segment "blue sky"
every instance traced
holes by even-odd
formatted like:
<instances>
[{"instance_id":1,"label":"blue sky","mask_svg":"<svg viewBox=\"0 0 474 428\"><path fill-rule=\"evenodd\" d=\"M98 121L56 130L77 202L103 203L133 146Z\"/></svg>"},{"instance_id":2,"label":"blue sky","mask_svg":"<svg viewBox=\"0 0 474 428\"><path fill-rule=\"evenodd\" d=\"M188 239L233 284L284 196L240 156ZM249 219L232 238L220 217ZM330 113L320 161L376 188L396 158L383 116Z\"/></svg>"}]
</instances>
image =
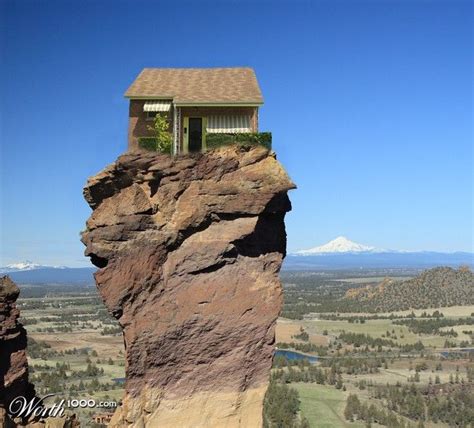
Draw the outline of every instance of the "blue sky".
<instances>
[{"instance_id":1,"label":"blue sky","mask_svg":"<svg viewBox=\"0 0 474 428\"><path fill-rule=\"evenodd\" d=\"M171 67L252 66L256 71L265 99L260 118L260 129L273 131L274 149L299 189L290 194L294 209L287 217L288 247L290 251L323 243L340 235L378 247L415 250L473 250L472 112L472 3L468 1L287 1L283 2L207 1L15 1L2 0L1 6L1 108L1 231L0 265L26 259L48 264L88 265L78 235L91 211L81 196L86 178L100 170L125 150L128 106L122 94L143 67Z\"/></svg>"}]
</instances>

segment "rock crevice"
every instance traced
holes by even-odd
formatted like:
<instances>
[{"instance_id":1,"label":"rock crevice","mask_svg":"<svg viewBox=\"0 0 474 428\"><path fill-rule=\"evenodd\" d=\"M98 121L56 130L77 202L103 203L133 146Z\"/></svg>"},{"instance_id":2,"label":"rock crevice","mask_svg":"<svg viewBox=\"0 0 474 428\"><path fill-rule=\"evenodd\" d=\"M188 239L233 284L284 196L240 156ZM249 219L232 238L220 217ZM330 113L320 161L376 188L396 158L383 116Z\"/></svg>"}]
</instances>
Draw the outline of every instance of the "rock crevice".
<instances>
[{"instance_id":1,"label":"rock crevice","mask_svg":"<svg viewBox=\"0 0 474 428\"><path fill-rule=\"evenodd\" d=\"M291 207L287 194L294 186L282 167L265 148L229 148L192 156L171 157L147 153L122 155L117 161L89 180L84 190L84 196L93 210L82 236L87 254L98 268L96 282L105 304L122 326L126 351L126 394L122 406L114 415L111 426L208 427L261 427L263 399L268 383L273 352L275 323L281 308L282 296L278 275L286 249L285 214Z\"/></svg>"}]
</instances>

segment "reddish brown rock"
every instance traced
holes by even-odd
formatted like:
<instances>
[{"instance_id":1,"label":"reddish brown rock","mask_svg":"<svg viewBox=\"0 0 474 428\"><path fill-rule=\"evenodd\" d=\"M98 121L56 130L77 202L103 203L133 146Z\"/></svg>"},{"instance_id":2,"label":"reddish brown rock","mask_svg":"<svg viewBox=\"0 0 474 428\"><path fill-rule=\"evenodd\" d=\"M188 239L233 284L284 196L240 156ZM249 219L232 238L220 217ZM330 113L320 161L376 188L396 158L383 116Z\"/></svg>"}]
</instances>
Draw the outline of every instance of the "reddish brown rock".
<instances>
[{"instance_id":1,"label":"reddish brown rock","mask_svg":"<svg viewBox=\"0 0 474 428\"><path fill-rule=\"evenodd\" d=\"M0 428L26 427L37 428L71 428L78 427L79 423L74 414L69 414L62 417L52 417L42 418L31 415L24 417L12 417L8 411L11 402L17 397L25 397L28 402L40 399L35 395L34 385L30 383L28 378L27 343L27 332L18 320L20 313L16 305L16 301L19 295L20 291L16 284L7 276L2 276L0 280Z\"/></svg>"},{"instance_id":2,"label":"reddish brown rock","mask_svg":"<svg viewBox=\"0 0 474 428\"><path fill-rule=\"evenodd\" d=\"M28 380L28 365L26 353L27 340L26 339L26 331L22 325L18 321L19 311L16 305L16 301L19 295L19 290L15 283L7 276L0 277L0 409L0 427L5 421L6 415L5 411L13 399L19 396L23 396L29 399L34 396L34 389Z\"/></svg>"},{"instance_id":3,"label":"reddish brown rock","mask_svg":"<svg viewBox=\"0 0 474 428\"><path fill-rule=\"evenodd\" d=\"M97 285L106 305L122 325L126 350L126 395L122 406L114 416L111 426L184 427L261 427L263 398L268 383L274 346L275 323L281 308L282 294L278 275L286 248L284 217L291 207L286 191L295 187L277 160L263 148L246 149L233 147L203 154L171 158L167 156L148 153L123 155L112 165L88 181L83 194L93 210L82 238L92 262L100 268L96 275Z\"/></svg>"}]
</instances>

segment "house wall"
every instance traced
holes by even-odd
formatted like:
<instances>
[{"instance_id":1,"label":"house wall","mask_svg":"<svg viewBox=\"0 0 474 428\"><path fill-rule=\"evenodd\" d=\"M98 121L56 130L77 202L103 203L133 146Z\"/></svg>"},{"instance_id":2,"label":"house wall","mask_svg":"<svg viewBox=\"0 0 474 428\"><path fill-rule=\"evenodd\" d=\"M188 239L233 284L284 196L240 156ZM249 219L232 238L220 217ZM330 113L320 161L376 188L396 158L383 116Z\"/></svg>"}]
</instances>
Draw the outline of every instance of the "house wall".
<instances>
[{"instance_id":1,"label":"house wall","mask_svg":"<svg viewBox=\"0 0 474 428\"><path fill-rule=\"evenodd\" d=\"M181 121L180 126L182 129L182 121L184 117L203 117L223 115L245 115L251 117L251 132L258 132L258 107L180 107L181 115L180 113ZM180 151L183 151L183 133L181 130L180 135Z\"/></svg>"},{"instance_id":2,"label":"house wall","mask_svg":"<svg viewBox=\"0 0 474 428\"><path fill-rule=\"evenodd\" d=\"M133 151L138 149L138 137L146 137L153 136L153 132L148 130L148 126L153 126L153 120L147 120L146 112L143 111L143 106L146 100L130 100L129 111L128 143L128 150ZM172 107L168 113L169 127L171 133L173 129L173 111Z\"/></svg>"},{"instance_id":3,"label":"house wall","mask_svg":"<svg viewBox=\"0 0 474 428\"><path fill-rule=\"evenodd\" d=\"M205 117L213 115L246 115L251 117L251 126L252 132L258 132L258 107L180 107L180 121L179 126L180 128L179 137L180 150L183 151L183 143L182 122L184 117ZM141 137L153 136L153 133L146 128L153 125L153 120L147 120L146 112L143 111L143 106L146 100L130 100L129 111L128 144L128 151L138 150L138 138ZM173 107L168 113L168 117L170 126L169 131L173 132Z\"/></svg>"}]
</instances>

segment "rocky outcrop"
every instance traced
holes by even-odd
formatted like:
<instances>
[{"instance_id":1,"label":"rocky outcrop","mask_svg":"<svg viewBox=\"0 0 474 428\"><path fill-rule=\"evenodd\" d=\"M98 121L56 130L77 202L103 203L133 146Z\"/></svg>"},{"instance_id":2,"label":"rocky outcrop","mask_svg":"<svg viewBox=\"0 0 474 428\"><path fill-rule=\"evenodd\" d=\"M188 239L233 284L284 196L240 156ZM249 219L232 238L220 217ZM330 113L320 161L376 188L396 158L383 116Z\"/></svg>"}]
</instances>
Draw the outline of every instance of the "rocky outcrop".
<instances>
[{"instance_id":1,"label":"rocky outcrop","mask_svg":"<svg viewBox=\"0 0 474 428\"><path fill-rule=\"evenodd\" d=\"M16 306L16 301L19 295L19 289L13 281L7 276L0 277L0 407L6 409L12 400L18 396L24 396L31 399L34 395L34 388L28 381L28 365L26 351L27 342L26 337L26 331L22 325L18 320L19 315L19 311Z\"/></svg>"},{"instance_id":2,"label":"rocky outcrop","mask_svg":"<svg viewBox=\"0 0 474 428\"><path fill-rule=\"evenodd\" d=\"M14 417L10 415L8 410L11 402L18 397L24 397L28 403L32 402L39 403L40 399L35 395L34 385L29 382L28 375L27 346L27 334L25 329L18 320L20 313L16 305L16 301L19 295L20 291L16 284L7 276L2 276L0 280L0 428L30 427L35 428L71 428L78 427L79 423L75 415L70 413L60 417L37 417L31 414L24 417ZM17 408L16 401L12 406Z\"/></svg>"},{"instance_id":3,"label":"rocky outcrop","mask_svg":"<svg viewBox=\"0 0 474 428\"><path fill-rule=\"evenodd\" d=\"M282 303L282 293L278 275L286 248L284 216L291 208L286 191L295 187L277 160L264 148L249 149L232 147L203 154L175 157L147 153L123 155L113 164L89 180L84 190L85 198L93 210L81 237L92 262L100 268L95 276L98 289L106 305L122 326L126 351L126 395L110 426L185 427L261 427L263 398L268 384L274 346L274 328Z\"/></svg>"}]
</instances>

